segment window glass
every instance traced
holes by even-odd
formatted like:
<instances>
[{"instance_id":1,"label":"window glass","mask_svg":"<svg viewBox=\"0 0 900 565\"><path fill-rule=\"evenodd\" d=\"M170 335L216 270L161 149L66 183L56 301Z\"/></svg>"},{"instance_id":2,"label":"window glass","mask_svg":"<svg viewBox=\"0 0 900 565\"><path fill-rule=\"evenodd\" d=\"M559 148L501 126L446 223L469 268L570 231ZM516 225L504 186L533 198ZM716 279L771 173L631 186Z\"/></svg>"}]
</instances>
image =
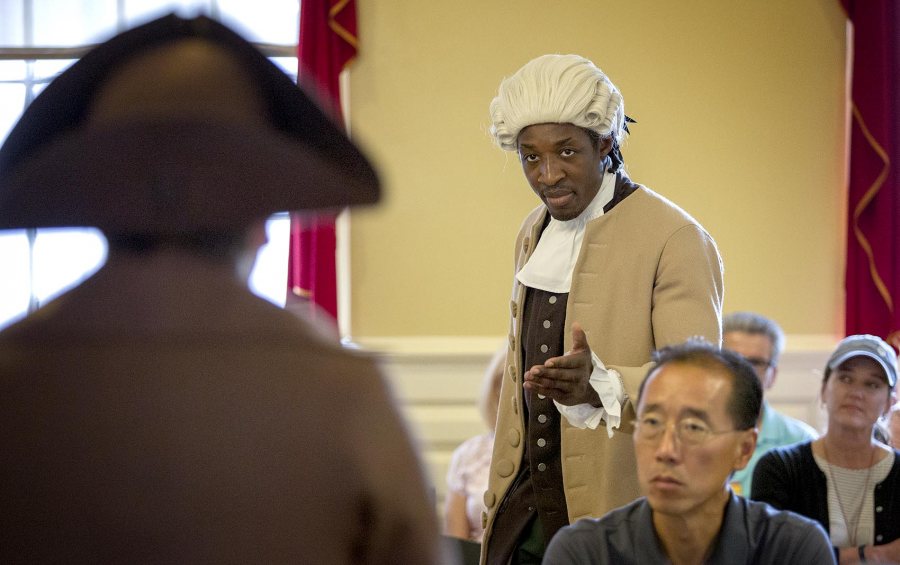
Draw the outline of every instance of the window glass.
<instances>
[{"instance_id":1,"label":"window glass","mask_svg":"<svg viewBox=\"0 0 900 565\"><path fill-rule=\"evenodd\" d=\"M23 229L13 231L0 231L0 263L3 273L0 277L0 328L24 316L28 308L30 293L30 265L28 241Z\"/></svg>"},{"instance_id":2,"label":"window glass","mask_svg":"<svg viewBox=\"0 0 900 565\"><path fill-rule=\"evenodd\" d=\"M64 229L40 229L35 240L33 256L33 290L39 305L45 304L63 292L78 284L95 272L105 261L107 250L105 239L99 231L89 228L66 228Z\"/></svg>"},{"instance_id":3,"label":"window glass","mask_svg":"<svg viewBox=\"0 0 900 565\"><path fill-rule=\"evenodd\" d=\"M76 61L73 59L46 59L32 62L33 73L32 86L32 100L53 80Z\"/></svg>"},{"instance_id":4,"label":"window glass","mask_svg":"<svg viewBox=\"0 0 900 565\"><path fill-rule=\"evenodd\" d=\"M267 43L289 45L297 42L299 26L299 7L300 3L296 0L219 0L218 5L221 11L222 21L241 33L247 40Z\"/></svg>"},{"instance_id":5,"label":"window glass","mask_svg":"<svg viewBox=\"0 0 900 565\"><path fill-rule=\"evenodd\" d=\"M33 15L34 21L32 46L72 46L96 43L109 37L116 32L116 8L117 0L30 0L33 4Z\"/></svg>"},{"instance_id":6,"label":"window glass","mask_svg":"<svg viewBox=\"0 0 900 565\"><path fill-rule=\"evenodd\" d=\"M284 72L287 74L296 82L298 66L298 61L296 57L271 57L270 60Z\"/></svg>"},{"instance_id":7,"label":"window glass","mask_svg":"<svg viewBox=\"0 0 900 565\"><path fill-rule=\"evenodd\" d=\"M250 277L249 284L251 291L257 295L279 306L284 306L287 283L288 257L290 230L290 221L288 213L274 215L268 219L266 226L268 243L262 247L257 255L255 267Z\"/></svg>"},{"instance_id":8,"label":"window glass","mask_svg":"<svg viewBox=\"0 0 900 565\"><path fill-rule=\"evenodd\" d=\"M0 140L5 139L17 120L24 107L26 87L20 83L0 83Z\"/></svg>"},{"instance_id":9,"label":"window glass","mask_svg":"<svg viewBox=\"0 0 900 565\"><path fill-rule=\"evenodd\" d=\"M0 81L22 81L25 79L26 67L25 62L21 60L0 60Z\"/></svg>"},{"instance_id":10,"label":"window glass","mask_svg":"<svg viewBox=\"0 0 900 565\"><path fill-rule=\"evenodd\" d=\"M48 83L74 63L75 59L44 59L42 60L37 60L32 63L33 67L33 80L39 82Z\"/></svg>"},{"instance_id":11,"label":"window glass","mask_svg":"<svg viewBox=\"0 0 900 565\"><path fill-rule=\"evenodd\" d=\"M9 47L24 47L24 31L23 0L0 0L0 5L2 5L2 10L0 20L0 46Z\"/></svg>"},{"instance_id":12,"label":"window glass","mask_svg":"<svg viewBox=\"0 0 900 565\"><path fill-rule=\"evenodd\" d=\"M209 0L125 0L124 20L127 27L132 27L169 13L175 12L183 17L192 17L201 14L211 14L211 4Z\"/></svg>"}]
</instances>

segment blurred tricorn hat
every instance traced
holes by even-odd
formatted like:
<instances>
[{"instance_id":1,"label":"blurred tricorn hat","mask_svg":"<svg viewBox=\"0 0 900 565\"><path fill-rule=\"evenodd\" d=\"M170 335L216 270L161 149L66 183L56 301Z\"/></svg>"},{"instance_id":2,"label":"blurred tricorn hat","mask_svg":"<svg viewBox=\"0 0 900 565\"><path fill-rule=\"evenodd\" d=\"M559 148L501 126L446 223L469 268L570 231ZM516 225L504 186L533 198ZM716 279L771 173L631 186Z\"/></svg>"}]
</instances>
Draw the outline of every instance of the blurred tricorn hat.
<instances>
[{"instance_id":1,"label":"blurred tricorn hat","mask_svg":"<svg viewBox=\"0 0 900 565\"><path fill-rule=\"evenodd\" d=\"M125 32L96 47L59 76L29 106L0 149L0 229L65 226L95 226L108 233L175 233L242 229L255 220L278 211L332 208L377 202L381 191L375 170L360 151L306 93L248 42L224 25L205 17L184 19L171 14ZM174 90L187 92L186 99L165 89L171 84L143 70L147 67L128 68L160 52L192 41L217 54L220 66L236 70L238 90L253 99L251 119L230 119L233 93L225 80L220 88L215 71L194 76L182 69ZM158 58L151 68L168 77L171 59ZM97 108L98 99L114 98L113 111ZM145 92L152 99L150 111L144 112Z\"/></svg>"}]
</instances>

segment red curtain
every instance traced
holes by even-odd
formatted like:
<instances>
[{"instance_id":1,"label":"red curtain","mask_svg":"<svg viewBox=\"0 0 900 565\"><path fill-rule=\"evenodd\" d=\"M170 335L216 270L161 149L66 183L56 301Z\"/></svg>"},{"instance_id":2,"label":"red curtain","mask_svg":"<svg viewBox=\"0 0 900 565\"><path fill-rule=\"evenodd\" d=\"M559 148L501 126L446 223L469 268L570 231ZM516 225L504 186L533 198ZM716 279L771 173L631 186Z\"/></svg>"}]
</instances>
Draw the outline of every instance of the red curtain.
<instances>
[{"instance_id":1,"label":"red curtain","mask_svg":"<svg viewBox=\"0 0 900 565\"><path fill-rule=\"evenodd\" d=\"M341 123L339 75L354 57L357 49L357 29L355 0L301 0L299 41L298 46L298 79L303 86L317 94L322 105ZM287 305L310 301L315 307L311 309L314 316L326 311L333 319L337 318L336 250L335 217L330 215L316 216L305 214L293 214L291 218L291 232L289 252Z\"/></svg>"},{"instance_id":2,"label":"red curtain","mask_svg":"<svg viewBox=\"0 0 900 565\"><path fill-rule=\"evenodd\" d=\"M869 333L884 337L896 347L900 347L900 228L900 177L897 172L900 154L900 5L896 0L841 0L853 28L852 57L851 127L846 278L846 334Z\"/></svg>"}]
</instances>

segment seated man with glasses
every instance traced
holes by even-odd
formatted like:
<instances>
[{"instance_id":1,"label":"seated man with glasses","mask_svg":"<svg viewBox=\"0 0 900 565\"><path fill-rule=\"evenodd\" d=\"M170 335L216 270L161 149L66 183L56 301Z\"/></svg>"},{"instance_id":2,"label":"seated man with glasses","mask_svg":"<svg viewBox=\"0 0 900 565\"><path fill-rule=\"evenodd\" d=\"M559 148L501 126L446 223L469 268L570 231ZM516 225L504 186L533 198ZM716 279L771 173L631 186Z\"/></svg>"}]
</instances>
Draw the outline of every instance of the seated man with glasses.
<instances>
[{"instance_id":1,"label":"seated man with glasses","mask_svg":"<svg viewBox=\"0 0 900 565\"><path fill-rule=\"evenodd\" d=\"M779 356L785 345L785 336L778 324L772 320L753 312L733 312L723 317L723 347L744 357L753 367L765 394L773 387L777 376ZM774 448L815 439L819 436L816 430L806 423L778 412L764 399L758 426L759 430L756 448L746 467L735 472L731 480L731 486L735 493L749 497L751 492L753 471L758 461L765 453Z\"/></svg>"},{"instance_id":2,"label":"seated man with glasses","mask_svg":"<svg viewBox=\"0 0 900 565\"><path fill-rule=\"evenodd\" d=\"M829 540L821 526L809 519L734 495L729 488L730 474L746 465L756 445L756 426L762 402L762 387L752 368L739 354L719 350L705 342L693 341L656 352L656 366L645 378L639 390L633 440L636 454L638 481L645 496L598 519L584 519L559 531L549 544L543 564L638 564L649 563L772 564L776 563L817 564L835 563Z\"/></svg>"}]
</instances>

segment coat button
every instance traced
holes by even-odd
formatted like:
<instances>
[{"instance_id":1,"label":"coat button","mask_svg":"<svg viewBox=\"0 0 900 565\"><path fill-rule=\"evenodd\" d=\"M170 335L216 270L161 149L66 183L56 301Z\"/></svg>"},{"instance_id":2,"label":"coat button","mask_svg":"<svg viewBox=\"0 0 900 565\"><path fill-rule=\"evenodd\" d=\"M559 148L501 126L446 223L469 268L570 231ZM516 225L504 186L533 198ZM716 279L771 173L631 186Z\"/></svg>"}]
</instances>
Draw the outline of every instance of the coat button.
<instances>
[{"instance_id":1,"label":"coat button","mask_svg":"<svg viewBox=\"0 0 900 565\"><path fill-rule=\"evenodd\" d=\"M882 512L883 508L882 506L877 506L875 509L876 512L878 513Z\"/></svg>"},{"instance_id":2,"label":"coat button","mask_svg":"<svg viewBox=\"0 0 900 565\"><path fill-rule=\"evenodd\" d=\"M498 474L502 477L508 477L513 474L514 469L514 465L511 460L505 459L501 459L496 465L496 470Z\"/></svg>"},{"instance_id":3,"label":"coat button","mask_svg":"<svg viewBox=\"0 0 900 565\"><path fill-rule=\"evenodd\" d=\"M550 296L548 300L551 305L554 304L556 304L557 300L558 300L556 296Z\"/></svg>"},{"instance_id":4,"label":"coat button","mask_svg":"<svg viewBox=\"0 0 900 565\"><path fill-rule=\"evenodd\" d=\"M538 422L542 424L546 423L548 418L547 417L545 414L539 414L537 418Z\"/></svg>"},{"instance_id":5,"label":"coat button","mask_svg":"<svg viewBox=\"0 0 900 565\"><path fill-rule=\"evenodd\" d=\"M545 329L549 329L551 327L551 323L550 320L544 320L542 325Z\"/></svg>"},{"instance_id":6,"label":"coat button","mask_svg":"<svg viewBox=\"0 0 900 565\"><path fill-rule=\"evenodd\" d=\"M546 344L542 344L540 347L540 351L543 353L547 353L549 349L549 348Z\"/></svg>"},{"instance_id":7,"label":"coat button","mask_svg":"<svg viewBox=\"0 0 900 565\"><path fill-rule=\"evenodd\" d=\"M546 470L547 467L545 463L539 463L538 466L538 470L541 472L547 471Z\"/></svg>"},{"instance_id":8,"label":"coat button","mask_svg":"<svg viewBox=\"0 0 900 565\"><path fill-rule=\"evenodd\" d=\"M516 383L516 373L515 366L513 365L509 365L507 369L508 374L512 381Z\"/></svg>"},{"instance_id":9,"label":"coat button","mask_svg":"<svg viewBox=\"0 0 900 565\"><path fill-rule=\"evenodd\" d=\"M485 491L483 498L484 503L486 507L491 508L493 507L496 501L496 495L491 491ZM486 512L484 516L486 520Z\"/></svg>"},{"instance_id":10,"label":"coat button","mask_svg":"<svg viewBox=\"0 0 900 565\"><path fill-rule=\"evenodd\" d=\"M518 447L520 443L521 439L521 435L517 429L512 429L508 431L507 437L509 444L513 447Z\"/></svg>"},{"instance_id":11,"label":"coat button","mask_svg":"<svg viewBox=\"0 0 900 565\"><path fill-rule=\"evenodd\" d=\"M545 447L546 445L546 440L543 438L539 438L537 441L537 445L540 447Z\"/></svg>"},{"instance_id":12,"label":"coat button","mask_svg":"<svg viewBox=\"0 0 900 565\"><path fill-rule=\"evenodd\" d=\"M546 399L546 395L540 394L538 394L538 398L541 399L541 400Z\"/></svg>"},{"instance_id":13,"label":"coat button","mask_svg":"<svg viewBox=\"0 0 900 565\"><path fill-rule=\"evenodd\" d=\"M881 542L883 539L883 535L880 534L875 536L875 540L878 542Z\"/></svg>"}]
</instances>

